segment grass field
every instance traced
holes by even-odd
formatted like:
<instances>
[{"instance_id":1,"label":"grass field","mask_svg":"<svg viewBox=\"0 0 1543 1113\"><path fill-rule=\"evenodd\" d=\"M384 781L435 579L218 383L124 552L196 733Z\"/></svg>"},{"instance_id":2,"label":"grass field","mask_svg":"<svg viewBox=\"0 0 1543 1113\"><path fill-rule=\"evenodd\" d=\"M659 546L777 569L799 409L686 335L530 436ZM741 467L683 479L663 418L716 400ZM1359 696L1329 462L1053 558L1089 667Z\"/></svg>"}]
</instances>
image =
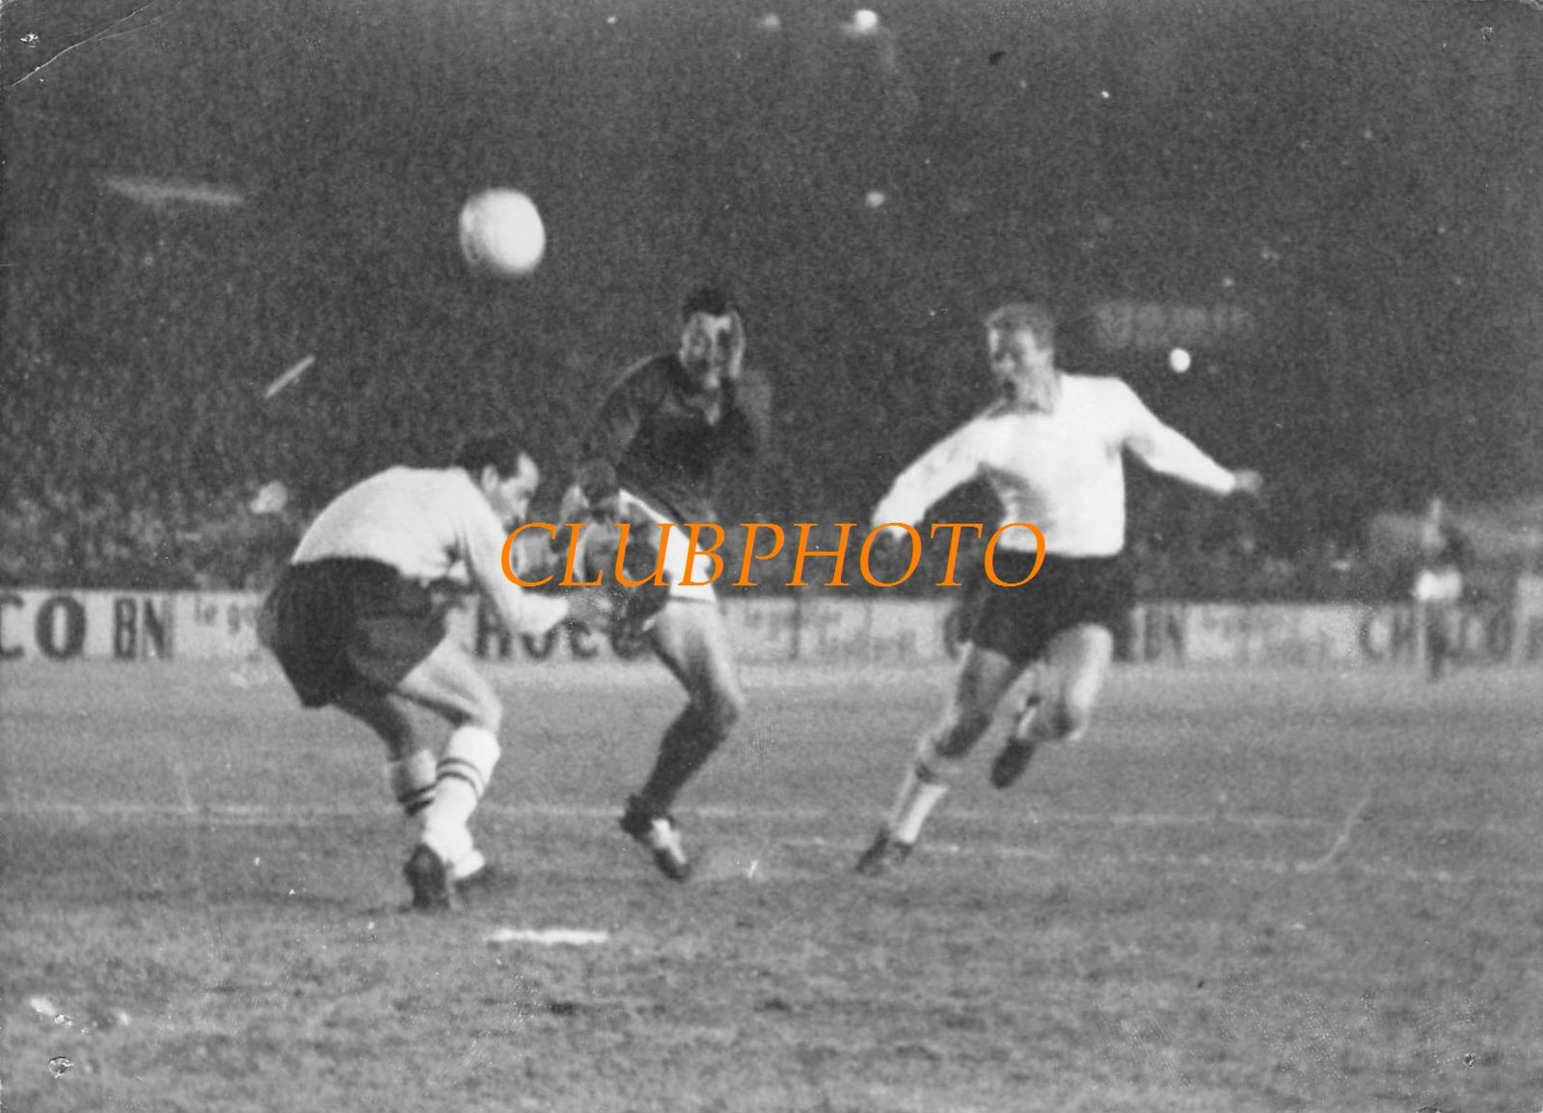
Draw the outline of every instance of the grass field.
<instances>
[{"instance_id":1,"label":"grass field","mask_svg":"<svg viewBox=\"0 0 1543 1113\"><path fill-rule=\"evenodd\" d=\"M544 665L499 673L509 711L504 758L476 824L480 843L515 879L449 918L409 914L400 869L412 836L384 795L379 744L338 714L301 712L268 666L97 665L0 668L0 1108L8 1113L413 1110L694 1111L1364 1111L1536 1113L1543 1108L1543 701L1537 674L1473 670L1431 687L1412 672L1186 672L1151 669L1118 672L1091 740L1038 758L1024 786L1004 795L986 785L982 751L903 874L873 882L850 873L948 679L942 671L749 670L752 715L679 809L700 873L684 887L662 879L613 821L678 699L655 665ZM488 941L496 931L561 928L609 933L587 946Z\"/></svg>"}]
</instances>

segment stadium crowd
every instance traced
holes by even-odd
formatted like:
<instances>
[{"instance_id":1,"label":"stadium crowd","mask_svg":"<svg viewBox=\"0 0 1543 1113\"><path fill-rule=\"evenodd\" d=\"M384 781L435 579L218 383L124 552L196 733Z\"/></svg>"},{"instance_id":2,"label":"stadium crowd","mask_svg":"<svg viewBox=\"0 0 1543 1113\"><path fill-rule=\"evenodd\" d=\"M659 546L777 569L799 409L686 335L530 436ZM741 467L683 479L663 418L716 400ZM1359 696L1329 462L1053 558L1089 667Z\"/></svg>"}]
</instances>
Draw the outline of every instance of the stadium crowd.
<instances>
[{"instance_id":1,"label":"stadium crowd","mask_svg":"<svg viewBox=\"0 0 1543 1113\"><path fill-rule=\"evenodd\" d=\"M158 589L263 589L317 508L365 469L393 461L429 463L456 437L460 407L434 406L429 392L414 392L404 408L400 382L387 388L379 406L317 404L286 416L284 435L274 441L227 386L168 377L135 384L109 372L29 378L28 387L56 386L54 397L36 397L28 408L49 418L13 430L0 448L0 587ZM1145 597L1253 600L1321 600L1390 598L1400 588L1358 559L1360 533L1369 509L1351 496L1324 498L1322 483L1289 484L1273 489L1268 508L1214 504L1156 484L1136 489L1129 530L1140 590ZM790 462L802 454L795 426L784 425L768 472L773 490L741 488L729 513L779 521L790 539L780 557L755 565L761 590L779 590L791 577L795 522L820 522L809 548L830 549L836 521L865 521L870 491L826 489L827 506L802 502ZM944 546L924 546L924 563L899 591L924 592L943 576ZM863 528L849 538L846 576L855 591L867 590L856 572ZM560 460L535 516L553 517L562 469ZM815 557L804 572L811 584L828 578L833 561ZM734 530L724 549L731 570L739 567ZM378 416L405 412L413 421L393 426ZM961 570L978 560L978 549L961 557ZM561 427L567 415L552 412L546 425ZM493 389L486 404L503 401Z\"/></svg>"},{"instance_id":2,"label":"stadium crowd","mask_svg":"<svg viewBox=\"0 0 1543 1113\"><path fill-rule=\"evenodd\" d=\"M114 126L113 165L179 168L166 137L198 135L252 195L235 208L146 204L114 193L37 105L15 120L30 157L8 167L8 251L28 263L9 272L0 365L0 583L14 587L257 588L307 519L348 484L391 463L432 464L472 423L517 414L552 485L567 481L582 415L647 334L664 288L717 270L749 293L749 361L768 366L775 391L772 452L724 498L726 512L748 521L863 521L894 469L978 404L957 376L983 373L977 319L993 296L1048 298L1079 310L1106 298L1254 308L1261 330L1173 375L1157 347L1132 384L1154 410L1233 466L1257 467L1269 480L1266 507L1215 507L1159 484L1132 487L1130 538L1143 594L1189 598L1318 599L1381 597L1400 590L1364 557L1366 524L1378 510L1416 511L1430 490L1511 493L1533 473L1532 347L1527 248L1491 179L1527 181L1514 126L1525 67L1450 91L1463 112L1434 113L1418 85L1386 100L1382 130L1315 129L1310 144L1264 143L1245 166L1237 143L1213 143L1213 112L1174 116L1172 98L1135 77L1109 94L1110 66L1069 16L1017 50L962 62L963 25L941 6L908 38L814 34L815 20L751 33L732 4L712 26L693 24L689 82L584 11L543 11L587 51L580 97L569 74L531 45L529 82L491 81L477 114L447 75L478 72L435 14L423 42L331 14L356 47L330 67L286 74L260 114L246 107L252 80L219 81L263 52L187 58L225 101L187 97ZM469 279L449 229L468 182L508 179L517 150L564 240L540 280L513 293ZM1284 66L1294 86L1317 90L1338 73L1345 28L1304 15L1252 47L1239 72ZM392 72L346 151L319 104L345 104L380 69ZM134 74L104 66L81 119L132 101ZM1192 73L1196 104L1239 102L1226 71ZM1359 80L1401 91L1415 79L1396 54ZM442 64L400 73L379 63L402 50L440 52ZM317 365L271 400L263 386L309 352ZM404 145L400 121L434 118L444 141ZM260 488L277 480L289 489L286 508L252 512ZM1412 183L1397 207L1373 204L1391 180ZM1295 216L1267 199L1283 189L1306 197ZM541 129L507 132L510 117L546 120ZM552 515L560 490L545 487L535 509ZM1170 157L1178 137L1205 158Z\"/></svg>"}]
</instances>

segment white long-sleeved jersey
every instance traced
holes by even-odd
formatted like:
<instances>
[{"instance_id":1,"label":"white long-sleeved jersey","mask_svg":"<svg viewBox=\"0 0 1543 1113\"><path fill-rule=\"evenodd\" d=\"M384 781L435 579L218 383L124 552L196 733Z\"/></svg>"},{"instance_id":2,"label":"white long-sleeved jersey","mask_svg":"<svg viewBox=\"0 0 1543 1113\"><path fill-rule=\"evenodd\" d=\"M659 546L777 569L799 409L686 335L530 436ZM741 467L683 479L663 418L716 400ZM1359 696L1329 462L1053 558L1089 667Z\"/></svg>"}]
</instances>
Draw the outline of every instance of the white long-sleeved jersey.
<instances>
[{"instance_id":1,"label":"white long-sleeved jersey","mask_svg":"<svg viewBox=\"0 0 1543 1113\"><path fill-rule=\"evenodd\" d=\"M929 449L900 474L873 514L873 525L895 522L918 525L930 507L959 485L981 477L990 483L1004 507L1002 522L1029 522L1045 534L1047 552L1070 556L1111 556L1123 549L1126 519L1123 453L1127 449L1154 470L1222 495L1234 492L1237 480L1184 436L1159 420L1121 380L1061 373L1059 398L1053 412L1030 410L1004 402L990 408ZM1003 532L1000 548L1032 551L1037 543L1029 530Z\"/></svg>"},{"instance_id":2,"label":"white long-sleeved jersey","mask_svg":"<svg viewBox=\"0 0 1543 1113\"><path fill-rule=\"evenodd\" d=\"M463 468L421 469L394 467L366 479L341 494L321 512L303 536L291 560L298 564L333 558L371 559L391 566L408 579L424 582L452 578L452 570L463 567L472 581L496 607L510 631L540 636L563 619L569 610L564 599L525 592L504 575L501 562L506 534L489 504Z\"/></svg>"}]
</instances>

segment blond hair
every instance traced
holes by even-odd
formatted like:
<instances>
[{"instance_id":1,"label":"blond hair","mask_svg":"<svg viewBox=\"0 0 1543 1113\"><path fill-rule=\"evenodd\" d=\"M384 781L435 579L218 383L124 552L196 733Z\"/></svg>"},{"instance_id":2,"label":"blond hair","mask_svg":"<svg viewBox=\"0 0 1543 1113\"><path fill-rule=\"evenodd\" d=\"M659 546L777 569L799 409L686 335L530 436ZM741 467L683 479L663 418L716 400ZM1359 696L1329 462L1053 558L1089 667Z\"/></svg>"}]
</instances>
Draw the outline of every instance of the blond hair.
<instances>
[{"instance_id":1,"label":"blond hair","mask_svg":"<svg viewBox=\"0 0 1543 1113\"><path fill-rule=\"evenodd\" d=\"M992 311L985 319L986 328L993 331L1008 332L1027 331L1032 333L1041 347L1053 347L1055 336L1055 318L1050 309L1040 304L1021 302L1005 304Z\"/></svg>"}]
</instances>

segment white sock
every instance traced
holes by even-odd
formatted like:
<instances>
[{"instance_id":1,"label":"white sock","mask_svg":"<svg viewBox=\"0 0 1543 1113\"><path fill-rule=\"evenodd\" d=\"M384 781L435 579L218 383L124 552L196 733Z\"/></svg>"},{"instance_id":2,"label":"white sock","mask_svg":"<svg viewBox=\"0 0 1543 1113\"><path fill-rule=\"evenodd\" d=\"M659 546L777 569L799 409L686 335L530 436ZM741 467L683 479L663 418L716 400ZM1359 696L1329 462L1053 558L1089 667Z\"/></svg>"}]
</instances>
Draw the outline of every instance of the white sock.
<instances>
[{"instance_id":1,"label":"white sock","mask_svg":"<svg viewBox=\"0 0 1543 1113\"><path fill-rule=\"evenodd\" d=\"M436 764L432 755L425 749L417 749L406 757L385 763L385 778L387 789L409 817L419 816L432 802L435 796Z\"/></svg>"},{"instance_id":2,"label":"white sock","mask_svg":"<svg viewBox=\"0 0 1543 1113\"><path fill-rule=\"evenodd\" d=\"M931 736L923 740L916 757L907 771L888 820L887 827L891 839L908 844L915 843L928 816L949 790L949 782L959 763L937 755Z\"/></svg>"},{"instance_id":3,"label":"white sock","mask_svg":"<svg viewBox=\"0 0 1543 1113\"><path fill-rule=\"evenodd\" d=\"M1042 700L1037 694L1020 710L1010 736L1013 742L1024 743L1044 741L1040 736L1043 730L1036 732L1035 727L1039 718L1038 714Z\"/></svg>"},{"instance_id":4,"label":"white sock","mask_svg":"<svg viewBox=\"0 0 1543 1113\"><path fill-rule=\"evenodd\" d=\"M467 825L484 792L500 754L500 747L495 735L484 728L463 726L453 733L438 764L434 800L425 813L423 841L446 862L455 862L473 850L473 841Z\"/></svg>"},{"instance_id":5,"label":"white sock","mask_svg":"<svg viewBox=\"0 0 1543 1113\"><path fill-rule=\"evenodd\" d=\"M474 848L449 864L449 876L452 881L459 882L482 870L487 864L485 858L480 850Z\"/></svg>"}]
</instances>

